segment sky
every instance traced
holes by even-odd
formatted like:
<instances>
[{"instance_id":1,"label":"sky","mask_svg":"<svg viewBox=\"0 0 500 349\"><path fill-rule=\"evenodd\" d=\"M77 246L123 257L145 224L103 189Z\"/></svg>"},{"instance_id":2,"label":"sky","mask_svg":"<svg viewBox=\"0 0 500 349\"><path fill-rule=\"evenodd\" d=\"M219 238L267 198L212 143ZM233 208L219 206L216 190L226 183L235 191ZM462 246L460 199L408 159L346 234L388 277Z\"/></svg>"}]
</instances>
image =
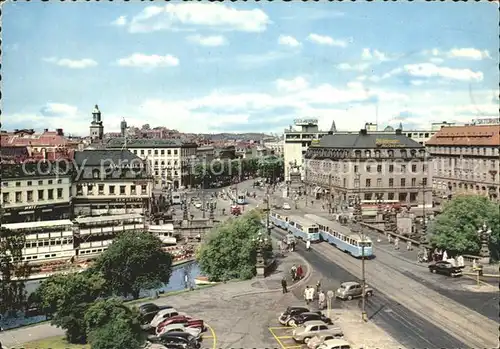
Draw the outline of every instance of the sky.
<instances>
[{"instance_id":1,"label":"sky","mask_svg":"<svg viewBox=\"0 0 500 349\"><path fill-rule=\"evenodd\" d=\"M338 130L358 130L367 122L377 122L381 127L403 125L405 129L415 128L428 129L431 122L469 122L473 119L498 116L499 105L498 38L498 5L486 2L376 2L260 2L234 3L185 2L105 3L89 2L64 3L55 1L42 3L3 3L2 84L2 128L64 129L66 134L88 135L94 105L99 104L106 132L118 131L123 117L129 125L140 126L146 124L197 133L239 132L281 132L299 118L318 118L320 128L328 129L334 119Z\"/></svg>"}]
</instances>

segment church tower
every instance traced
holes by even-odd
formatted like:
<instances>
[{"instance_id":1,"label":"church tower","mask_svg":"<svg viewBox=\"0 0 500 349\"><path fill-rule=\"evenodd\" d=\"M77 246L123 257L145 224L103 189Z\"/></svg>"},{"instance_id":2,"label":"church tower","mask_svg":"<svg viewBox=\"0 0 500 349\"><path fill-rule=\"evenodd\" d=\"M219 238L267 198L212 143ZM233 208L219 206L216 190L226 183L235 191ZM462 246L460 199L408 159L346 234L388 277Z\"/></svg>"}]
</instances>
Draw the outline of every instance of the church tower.
<instances>
[{"instance_id":1,"label":"church tower","mask_svg":"<svg viewBox=\"0 0 500 349\"><path fill-rule=\"evenodd\" d=\"M92 112L93 119L90 126L90 136L92 140L92 141L103 140L104 130L103 124L101 118L101 113L98 107L98 105L94 105L96 106Z\"/></svg>"}]
</instances>

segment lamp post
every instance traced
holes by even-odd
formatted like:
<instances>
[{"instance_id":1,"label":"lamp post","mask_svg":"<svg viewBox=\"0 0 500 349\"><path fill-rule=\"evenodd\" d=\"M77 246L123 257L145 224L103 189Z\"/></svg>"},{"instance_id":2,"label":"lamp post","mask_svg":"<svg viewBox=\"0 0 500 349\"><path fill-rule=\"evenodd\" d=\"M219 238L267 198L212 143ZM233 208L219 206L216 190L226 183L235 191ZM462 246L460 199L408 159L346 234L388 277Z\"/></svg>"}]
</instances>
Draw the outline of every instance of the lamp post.
<instances>
[{"instance_id":1,"label":"lamp post","mask_svg":"<svg viewBox=\"0 0 500 349\"><path fill-rule=\"evenodd\" d=\"M489 244L491 233L492 235L492 230L488 228L488 227L485 222L482 227L479 228L477 232L481 240L481 248L479 254L481 258L480 261L481 264L489 264L490 262L490 253Z\"/></svg>"},{"instance_id":2,"label":"lamp post","mask_svg":"<svg viewBox=\"0 0 500 349\"><path fill-rule=\"evenodd\" d=\"M365 323L367 321L366 304L366 294L365 292L366 288L365 265L365 238L363 230L360 225L362 219L361 194L360 175L358 172L355 176L355 186L357 190L355 198L355 204L353 228L357 232L361 239L361 263L362 285L362 307L361 311L362 319Z\"/></svg>"},{"instance_id":3,"label":"lamp post","mask_svg":"<svg viewBox=\"0 0 500 349\"><path fill-rule=\"evenodd\" d=\"M256 247L257 258L256 259L256 266L257 276L261 277L265 276L266 258L264 251L268 246L269 241L267 237L263 237L263 235L260 231L257 236L257 238L253 238L252 240Z\"/></svg>"},{"instance_id":4,"label":"lamp post","mask_svg":"<svg viewBox=\"0 0 500 349\"><path fill-rule=\"evenodd\" d=\"M426 183L422 180L420 184L421 184L422 188L422 194L423 200L422 198L423 203L422 210L422 230L420 240L423 244L427 242L426 230L427 232L426 219L426 197L425 199L426 191Z\"/></svg>"}]
</instances>

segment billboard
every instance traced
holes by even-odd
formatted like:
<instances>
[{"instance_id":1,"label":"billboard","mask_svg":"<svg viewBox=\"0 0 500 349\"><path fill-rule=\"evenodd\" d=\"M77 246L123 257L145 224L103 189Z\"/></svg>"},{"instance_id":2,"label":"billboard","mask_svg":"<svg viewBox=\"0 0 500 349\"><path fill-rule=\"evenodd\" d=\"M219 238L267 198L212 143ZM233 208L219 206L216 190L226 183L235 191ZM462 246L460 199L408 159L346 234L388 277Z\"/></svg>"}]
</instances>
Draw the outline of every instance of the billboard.
<instances>
[{"instance_id":1,"label":"billboard","mask_svg":"<svg viewBox=\"0 0 500 349\"><path fill-rule=\"evenodd\" d=\"M310 119L296 119L294 120L294 124L298 126L307 125L317 125L318 123L318 119L312 118L308 118Z\"/></svg>"}]
</instances>

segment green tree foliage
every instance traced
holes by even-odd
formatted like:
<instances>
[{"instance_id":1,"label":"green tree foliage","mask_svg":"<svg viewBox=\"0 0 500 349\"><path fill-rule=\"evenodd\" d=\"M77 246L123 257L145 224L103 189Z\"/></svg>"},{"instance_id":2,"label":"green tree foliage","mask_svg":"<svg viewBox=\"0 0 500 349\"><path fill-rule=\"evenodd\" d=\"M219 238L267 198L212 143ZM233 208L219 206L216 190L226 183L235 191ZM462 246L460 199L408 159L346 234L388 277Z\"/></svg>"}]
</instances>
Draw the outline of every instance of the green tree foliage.
<instances>
[{"instance_id":1,"label":"green tree foliage","mask_svg":"<svg viewBox=\"0 0 500 349\"><path fill-rule=\"evenodd\" d=\"M262 177L270 179L272 181L276 181L276 179L284 175L284 165L283 158L272 155L260 158L258 164L259 168L259 172Z\"/></svg>"},{"instance_id":2,"label":"green tree foliage","mask_svg":"<svg viewBox=\"0 0 500 349\"><path fill-rule=\"evenodd\" d=\"M144 337L141 329L137 311L124 305L122 301L115 299L109 299L105 300L100 300L93 304L89 308L85 313L84 320L86 326L88 342L93 349L134 349L141 348L144 343Z\"/></svg>"},{"instance_id":3,"label":"green tree foliage","mask_svg":"<svg viewBox=\"0 0 500 349\"><path fill-rule=\"evenodd\" d=\"M194 185L202 185L205 187L209 187L213 184L220 182L221 185L228 185L246 176L256 176L259 169L259 160L255 158L249 158L251 159L216 160L206 163L197 164L193 170Z\"/></svg>"},{"instance_id":4,"label":"green tree foliage","mask_svg":"<svg viewBox=\"0 0 500 349\"><path fill-rule=\"evenodd\" d=\"M237 278L242 279L249 279L255 275L256 253L256 243L252 240L257 237L260 229L262 229L260 213L252 211L239 218L231 219L217 226L209 235L207 240L198 251L197 259L203 274L208 276L213 281L223 281Z\"/></svg>"},{"instance_id":5,"label":"green tree foliage","mask_svg":"<svg viewBox=\"0 0 500 349\"><path fill-rule=\"evenodd\" d=\"M105 280L99 275L95 273L74 273L65 275L54 275L43 281L38 289L36 298L40 300L42 309L47 313L53 314L52 324L66 330L66 339L71 343L86 343L86 328L83 316L92 303L101 295L104 288Z\"/></svg>"},{"instance_id":6,"label":"green tree foliage","mask_svg":"<svg viewBox=\"0 0 500 349\"><path fill-rule=\"evenodd\" d=\"M24 280L30 275L31 269L27 263L21 261L22 253L25 243L25 235L13 232L0 226L0 314L15 315L20 310L24 309L26 302L26 293Z\"/></svg>"},{"instance_id":7,"label":"green tree foliage","mask_svg":"<svg viewBox=\"0 0 500 349\"><path fill-rule=\"evenodd\" d=\"M164 283L168 283L171 275L172 263L172 259L171 255L163 251L161 241L156 237L146 232L129 232L121 234L113 240L113 244L110 245L107 250L100 255L94 264L93 269L101 274L106 281L106 284L111 292L118 295L127 296L132 295L136 300L139 296L140 289L151 289L160 287Z\"/></svg>"},{"instance_id":8,"label":"green tree foliage","mask_svg":"<svg viewBox=\"0 0 500 349\"><path fill-rule=\"evenodd\" d=\"M436 217L430 224L429 229L431 236L431 243L438 247L455 253L472 254L478 254L481 244L477 231L485 223L492 231L491 241L492 253L492 257L498 259L498 243L500 240L500 219L499 206L483 196L475 196L458 196L444 206L443 212Z\"/></svg>"}]
</instances>

